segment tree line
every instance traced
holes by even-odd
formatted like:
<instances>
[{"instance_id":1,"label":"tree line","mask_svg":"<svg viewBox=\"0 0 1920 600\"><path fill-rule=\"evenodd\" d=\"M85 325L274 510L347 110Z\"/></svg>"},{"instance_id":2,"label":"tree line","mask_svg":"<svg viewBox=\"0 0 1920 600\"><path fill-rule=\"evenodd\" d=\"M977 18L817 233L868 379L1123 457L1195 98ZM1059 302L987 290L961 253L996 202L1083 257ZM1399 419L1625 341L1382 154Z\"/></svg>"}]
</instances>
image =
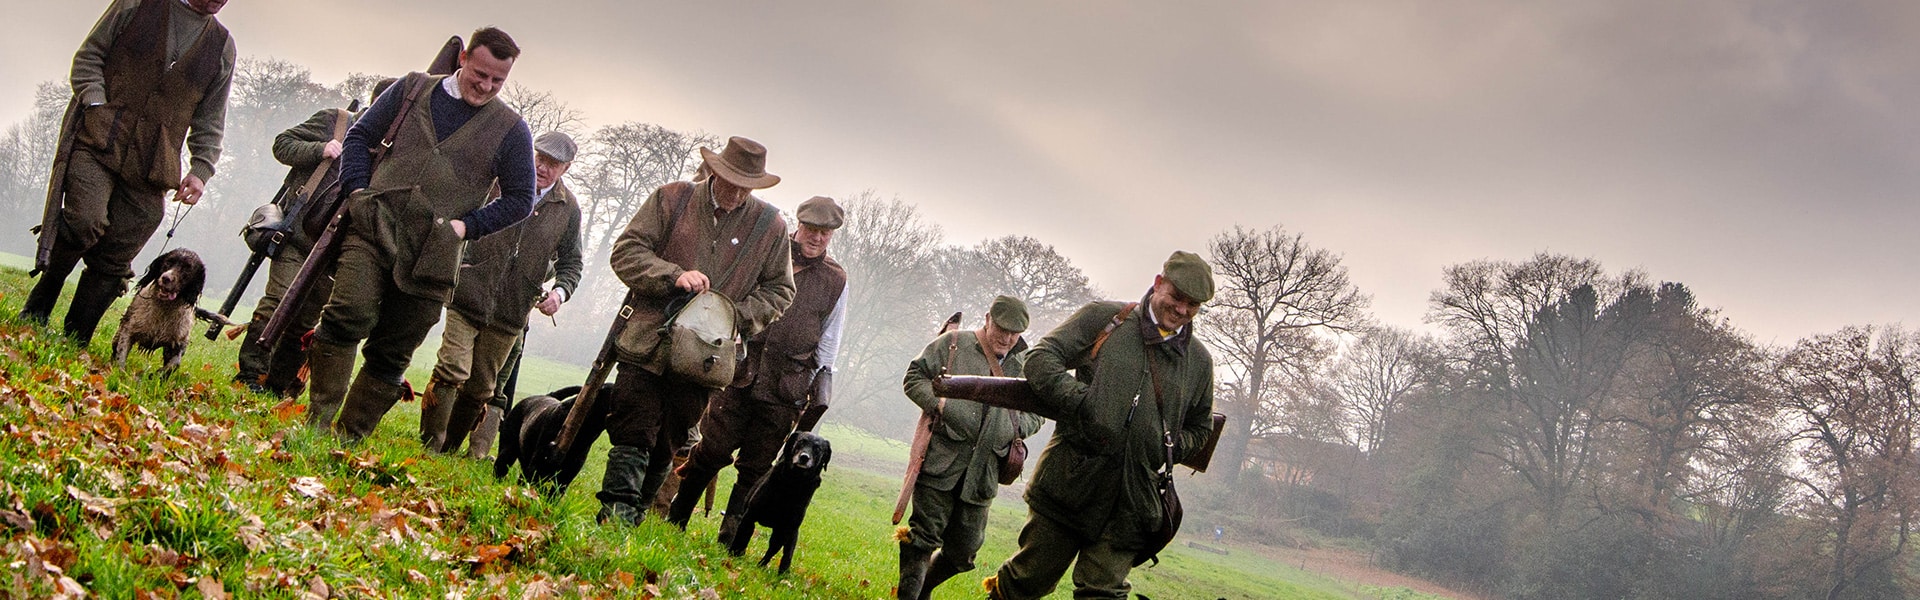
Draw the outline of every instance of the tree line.
<instances>
[{"instance_id":1,"label":"tree line","mask_svg":"<svg viewBox=\"0 0 1920 600\"><path fill-rule=\"evenodd\" d=\"M1913 585L1908 544L1920 491L1914 451L1919 412L1912 375L1920 366L1920 334L1882 325L1850 327L1777 347L1762 346L1679 284L1636 271L1610 272L1593 259L1553 254L1451 265L1431 298L1424 332L1376 322L1336 252L1312 246L1302 234L1274 226L1223 230L1203 252L1214 268L1219 293L1195 323L1218 363L1216 409L1230 418L1211 471L1195 479L1192 505L1204 518L1233 525L1234 535L1285 542L1299 525L1368 541L1385 566L1510 598L1899 598ZM849 216L829 251L850 272L850 304L831 419L904 438L916 416L900 393L901 371L955 310L976 327L994 293L1025 297L1032 311L1031 341L1092 299L1106 298L1074 263L1042 240L1014 235L954 245L909 202L870 190L837 194ZM554 323L535 320L528 353L585 365L624 291L606 266L612 241L653 188L692 175L701 146L715 147L723 136L631 121L587 129L585 115L550 93L514 85L505 94L535 130L573 133L582 150L566 181L581 200L587 272L576 298ZM363 97L378 76L357 73L336 84L317 84L306 67L252 56L237 65L223 157L200 209L184 217L172 245L196 248L209 260L209 297L220 297L244 260L237 234L252 208L269 200L285 172L270 154L271 138L317 111ZM0 248L23 254L33 247L25 226L38 222L58 121L69 94L63 81L37 86L34 112L0 136L0 213L20 229L0 237Z\"/></svg>"}]
</instances>

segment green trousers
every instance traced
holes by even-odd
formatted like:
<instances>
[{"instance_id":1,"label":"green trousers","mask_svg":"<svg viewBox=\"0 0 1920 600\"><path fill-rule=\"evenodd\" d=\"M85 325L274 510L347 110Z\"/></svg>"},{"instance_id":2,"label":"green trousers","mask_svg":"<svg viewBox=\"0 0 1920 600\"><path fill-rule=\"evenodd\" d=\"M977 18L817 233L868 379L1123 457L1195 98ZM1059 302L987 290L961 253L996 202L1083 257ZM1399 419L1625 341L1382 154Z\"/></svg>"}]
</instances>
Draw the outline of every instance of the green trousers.
<instances>
[{"instance_id":1,"label":"green trousers","mask_svg":"<svg viewBox=\"0 0 1920 600\"><path fill-rule=\"evenodd\" d=\"M1111 528L1096 539L1085 538L1064 525L1030 511L1029 518L1018 537L1019 549L999 569L990 596L996 600L1022 600L1042 598L1051 593L1071 565L1073 571L1074 599L1127 599L1131 588L1127 581L1135 551L1115 548Z\"/></svg>"}]
</instances>

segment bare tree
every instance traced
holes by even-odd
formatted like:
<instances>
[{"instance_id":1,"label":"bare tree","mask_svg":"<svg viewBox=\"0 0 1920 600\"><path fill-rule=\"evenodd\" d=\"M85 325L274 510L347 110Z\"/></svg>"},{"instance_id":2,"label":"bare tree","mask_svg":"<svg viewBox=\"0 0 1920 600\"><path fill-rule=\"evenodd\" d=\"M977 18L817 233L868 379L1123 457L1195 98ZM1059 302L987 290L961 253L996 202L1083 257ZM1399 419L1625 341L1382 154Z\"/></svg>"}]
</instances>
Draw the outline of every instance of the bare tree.
<instances>
[{"instance_id":1,"label":"bare tree","mask_svg":"<svg viewBox=\"0 0 1920 600\"><path fill-rule=\"evenodd\" d=\"M980 313L994 295L1003 294L1019 297L1028 304L1030 315L1030 333L1042 336L1080 307L1096 298L1083 272L1052 246L1027 236L1006 236L983 241L973 248L950 247L939 250L940 297L943 305L953 310L972 311L973 323L985 316Z\"/></svg>"},{"instance_id":2,"label":"bare tree","mask_svg":"<svg viewBox=\"0 0 1920 600\"><path fill-rule=\"evenodd\" d=\"M1916 403L1913 374L1920 371L1920 337L1898 328L1852 327L1802 340L1781 357L1774 372L1778 406L1790 427L1792 446L1802 465L1794 479L1802 490L1801 512L1825 526L1829 538L1816 549L1825 563L1825 598L1837 600L1866 574L1882 568L1905 569L1901 558L1911 535L1920 493L1920 471L1915 468L1915 427L1920 424L1920 404Z\"/></svg>"},{"instance_id":3,"label":"bare tree","mask_svg":"<svg viewBox=\"0 0 1920 600\"><path fill-rule=\"evenodd\" d=\"M1356 343L1349 347L1333 370L1327 386L1339 401L1356 445L1370 453L1378 453L1387 441L1392 421L1420 382L1422 356L1430 351L1431 344L1404 329L1381 326L1367 329Z\"/></svg>"},{"instance_id":4,"label":"bare tree","mask_svg":"<svg viewBox=\"0 0 1920 600\"><path fill-rule=\"evenodd\" d=\"M935 306L937 248L941 247L942 232L938 226L924 222L914 207L897 199L882 200L870 189L843 200L847 221L836 235L829 253L846 268L849 280L848 318L839 354L834 419L845 420L854 415L871 430L906 432L915 414L902 395L900 379L907 364L930 342L947 307Z\"/></svg>"},{"instance_id":5,"label":"bare tree","mask_svg":"<svg viewBox=\"0 0 1920 600\"><path fill-rule=\"evenodd\" d=\"M510 82L502 95L527 122L534 136L550 132L559 132L578 137L584 124L584 114L560 100L548 91L535 90L516 82Z\"/></svg>"},{"instance_id":6,"label":"bare tree","mask_svg":"<svg viewBox=\"0 0 1920 600\"><path fill-rule=\"evenodd\" d=\"M1300 234L1291 234L1278 226L1260 232L1237 227L1214 238L1208 246L1218 290L1207 314L1200 319L1200 331L1232 377L1245 391L1215 406L1229 417L1229 428L1220 443L1218 464L1228 484L1237 480L1263 405L1269 401L1275 368L1298 380L1315 367L1307 361L1322 359L1328 354L1307 341L1318 334L1345 332L1366 323L1364 311L1370 300L1353 286L1337 254L1308 245Z\"/></svg>"},{"instance_id":7,"label":"bare tree","mask_svg":"<svg viewBox=\"0 0 1920 600\"><path fill-rule=\"evenodd\" d=\"M687 179L701 161L697 148L716 146L718 137L699 132L681 132L650 124L629 122L600 128L589 138L585 152L569 178L575 191L583 197L583 249L589 256L603 257L638 206L657 188L668 183Z\"/></svg>"}]
</instances>

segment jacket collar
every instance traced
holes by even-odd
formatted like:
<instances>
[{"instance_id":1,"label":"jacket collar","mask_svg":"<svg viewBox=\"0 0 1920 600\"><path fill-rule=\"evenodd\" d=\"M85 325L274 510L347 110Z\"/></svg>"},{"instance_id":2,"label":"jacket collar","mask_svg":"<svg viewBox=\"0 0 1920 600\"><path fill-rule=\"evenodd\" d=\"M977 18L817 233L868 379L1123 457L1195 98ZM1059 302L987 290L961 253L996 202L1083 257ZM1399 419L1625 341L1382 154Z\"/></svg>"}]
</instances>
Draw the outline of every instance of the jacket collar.
<instances>
[{"instance_id":1,"label":"jacket collar","mask_svg":"<svg viewBox=\"0 0 1920 600\"><path fill-rule=\"evenodd\" d=\"M1184 326L1172 336L1162 337L1158 326L1152 314L1151 303L1151 289L1140 302L1139 325L1142 339L1148 347L1161 346L1172 352L1176 356L1184 356L1192 336L1193 327L1192 323Z\"/></svg>"}]
</instances>

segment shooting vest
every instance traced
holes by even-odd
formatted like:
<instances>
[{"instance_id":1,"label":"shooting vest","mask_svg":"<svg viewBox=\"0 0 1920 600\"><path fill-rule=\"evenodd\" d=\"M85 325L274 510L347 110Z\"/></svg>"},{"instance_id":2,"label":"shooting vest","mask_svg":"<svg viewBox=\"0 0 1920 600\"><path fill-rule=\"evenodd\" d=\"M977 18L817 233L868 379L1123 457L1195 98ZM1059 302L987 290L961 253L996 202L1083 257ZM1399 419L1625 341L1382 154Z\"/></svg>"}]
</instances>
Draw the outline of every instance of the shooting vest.
<instances>
[{"instance_id":1,"label":"shooting vest","mask_svg":"<svg viewBox=\"0 0 1920 600\"><path fill-rule=\"evenodd\" d=\"M785 236L785 225L776 208L752 195L732 214L717 222L706 184L675 182L662 187L659 194L667 220L661 246L654 252L658 257L688 270L697 270L708 275L715 290L737 304L758 287L761 267L774 256L763 249L773 245L752 238L757 224L768 211L773 222L763 235ZM617 346L620 361L640 365L655 373L663 372L665 357L655 352L661 341L660 329L666 318L666 298L649 298L636 303L626 329L621 333ZM724 285L721 280L737 261L745 261ZM738 244L726 243L738 239Z\"/></svg>"},{"instance_id":2,"label":"shooting vest","mask_svg":"<svg viewBox=\"0 0 1920 600\"><path fill-rule=\"evenodd\" d=\"M102 164L135 189L157 193L177 186L181 179L181 150L192 120L207 90L221 74L229 33L217 20L209 18L206 28L188 50L170 65L166 61L173 6L179 0L142 0L132 21L116 35L106 57L104 71L107 103L83 109L74 141L93 152Z\"/></svg>"},{"instance_id":3,"label":"shooting vest","mask_svg":"<svg viewBox=\"0 0 1920 600\"><path fill-rule=\"evenodd\" d=\"M798 407L806 402L813 374L820 366L815 354L829 318L847 283L846 272L837 262L826 256L812 262L799 255L797 244L789 243L797 270L794 274L796 292L793 304L764 331L749 343L747 365L733 383L734 388L754 385L750 396L759 401Z\"/></svg>"},{"instance_id":4,"label":"shooting vest","mask_svg":"<svg viewBox=\"0 0 1920 600\"><path fill-rule=\"evenodd\" d=\"M468 244L451 307L472 322L503 332L518 335L527 324L530 308L540 295L542 283L551 277L557 252L574 219L578 218L580 208L564 183L556 183L552 190L536 204L528 219Z\"/></svg>"},{"instance_id":5,"label":"shooting vest","mask_svg":"<svg viewBox=\"0 0 1920 600\"><path fill-rule=\"evenodd\" d=\"M487 203L495 176L495 153L506 135L521 118L496 97L444 141L437 138L431 111L431 96L445 77L413 73L396 83L396 89L412 90L422 77L426 80L404 118L390 149L373 172L368 186L354 193L348 200L354 233L368 239L392 258L394 283L403 293L445 302L452 300L465 241L455 235L449 223Z\"/></svg>"}]
</instances>

